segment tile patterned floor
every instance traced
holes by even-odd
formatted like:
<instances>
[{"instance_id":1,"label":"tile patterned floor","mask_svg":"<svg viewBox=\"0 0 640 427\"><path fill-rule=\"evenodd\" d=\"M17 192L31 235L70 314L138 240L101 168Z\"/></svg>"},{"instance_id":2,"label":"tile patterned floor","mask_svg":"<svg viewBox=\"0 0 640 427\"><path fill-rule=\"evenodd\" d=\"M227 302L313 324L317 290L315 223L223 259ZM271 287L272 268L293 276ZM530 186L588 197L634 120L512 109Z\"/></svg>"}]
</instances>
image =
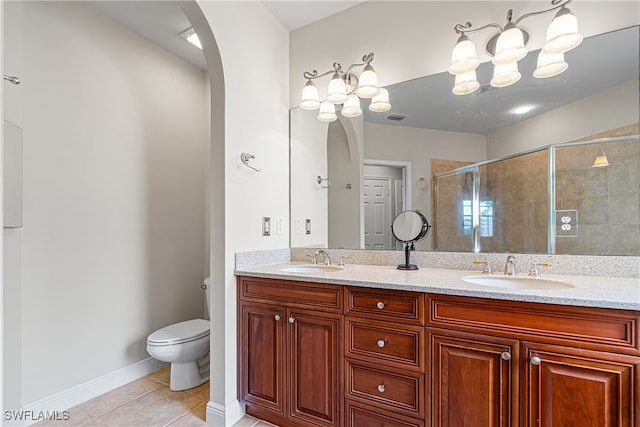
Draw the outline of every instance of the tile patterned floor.
<instances>
[{"instance_id":1,"label":"tile patterned floor","mask_svg":"<svg viewBox=\"0 0 640 427\"><path fill-rule=\"evenodd\" d=\"M90 400L70 409L70 418L65 421L43 421L33 425L39 427L206 427L206 406L209 399L209 386L208 382L196 388L179 392L172 392L169 388L169 365L154 373ZM249 416L246 416L232 427L275 427L269 424Z\"/></svg>"}]
</instances>

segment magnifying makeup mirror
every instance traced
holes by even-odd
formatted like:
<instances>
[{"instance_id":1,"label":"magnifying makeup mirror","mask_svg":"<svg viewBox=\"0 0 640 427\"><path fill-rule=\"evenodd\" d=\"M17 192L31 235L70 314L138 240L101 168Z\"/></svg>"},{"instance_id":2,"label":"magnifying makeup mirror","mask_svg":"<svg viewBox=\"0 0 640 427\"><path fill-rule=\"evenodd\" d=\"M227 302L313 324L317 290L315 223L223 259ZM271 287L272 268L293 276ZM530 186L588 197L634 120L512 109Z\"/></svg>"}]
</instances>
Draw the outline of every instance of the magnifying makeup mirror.
<instances>
[{"instance_id":1,"label":"magnifying makeup mirror","mask_svg":"<svg viewBox=\"0 0 640 427\"><path fill-rule=\"evenodd\" d=\"M421 240L427 236L431 227L424 215L417 211L410 210L401 212L395 218L391 226L393 235L396 239L404 243L405 259L405 264L400 264L397 268L401 270L419 270L416 264L410 264L410 252L415 249L414 243Z\"/></svg>"}]
</instances>

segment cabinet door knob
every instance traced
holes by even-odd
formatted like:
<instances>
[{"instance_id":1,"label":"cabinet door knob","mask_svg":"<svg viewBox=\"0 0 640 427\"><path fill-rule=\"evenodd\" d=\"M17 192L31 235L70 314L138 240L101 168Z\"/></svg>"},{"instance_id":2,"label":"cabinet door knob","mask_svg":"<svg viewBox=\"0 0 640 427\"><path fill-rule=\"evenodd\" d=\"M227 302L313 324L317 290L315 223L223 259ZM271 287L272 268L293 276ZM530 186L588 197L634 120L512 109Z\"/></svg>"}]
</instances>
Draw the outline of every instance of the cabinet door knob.
<instances>
[{"instance_id":1,"label":"cabinet door knob","mask_svg":"<svg viewBox=\"0 0 640 427\"><path fill-rule=\"evenodd\" d=\"M511 359L511 354L507 351L506 351L501 354L501 358L506 361L512 360Z\"/></svg>"},{"instance_id":2,"label":"cabinet door knob","mask_svg":"<svg viewBox=\"0 0 640 427\"><path fill-rule=\"evenodd\" d=\"M376 306L377 306L378 309L382 309L386 306L385 305L382 301L379 301Z\"/></svg>"},{"instance_id":3,"label":"cabinet door knob","mask_svg":"<svg viewBox=\"0 0 640 427\"><path fill-rule=\"evenodd\" d=\"M385 385L381 384L377 386L377 388L380 393L381 393L385 392Z\"/></svg>"},{"instance_id":4,"label":"cabinet door knob","mask_svg":"<svg viewBox=\"0 0 640 427\"><path fill-rule=\"evenodd\" d=\"M276 314L274 317L275 320L278 321L282 318L281 317L279 314Z\"/></svg>"},{"instance_id":5,"label":"cabinet door knob","mask_svg":"<svg viewBox=\"0 0 640 427\"><path fill-rule=\"evenodd\" d=\"M291 317L290 316L288 320L289 322L289 323L293 324L295 322L295 318Z\"/></svg>"},{"instance_id":6,"label":"cabinet door knob","mask_svg":"<svg viewBox=\"0 0 640 427\"><path fill-rule=\"evenodd\" d=\"M378 347L383 348L385 345L385 340L381 340L383 339L379 340L378 341L377 343Z\"/></svg>"},{"instance_id":7,"label":"cabinet door knob","mask_svg":"<svg viewBox=\"0 0 640 427\"><path fill-rule=\"evenodd\" d=\"M534 365L540 365L541 361L541 359L539 357L535 356L531 358L531 363Z\"/></svg>"}]
</instances>

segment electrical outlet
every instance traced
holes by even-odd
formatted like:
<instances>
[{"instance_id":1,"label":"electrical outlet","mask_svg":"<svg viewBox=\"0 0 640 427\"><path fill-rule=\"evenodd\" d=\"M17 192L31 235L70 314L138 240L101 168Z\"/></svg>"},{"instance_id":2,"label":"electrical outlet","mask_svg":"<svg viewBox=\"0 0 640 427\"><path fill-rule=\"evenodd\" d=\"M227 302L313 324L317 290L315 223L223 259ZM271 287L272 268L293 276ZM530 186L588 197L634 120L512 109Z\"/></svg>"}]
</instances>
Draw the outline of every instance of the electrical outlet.
<instances>
[{"instance_id":1,"label":"electrical outlet","mask_svg":"<svg viewBox=\"0 0 640 427\"><path fill-rule=\"evenodd\" d=\"M303 232L303 224L302 219L296 219L296 234L302 234Z\"/></svg>"},{"instance_id":2,"label":"electrical outlet","mask_svg":"<svg viewBox=\"0 0 640 427\"><path fill-rule=\"evenodd\" d=\"M265 236L270 236L271 234L271 218L269 217L263 217L262 220L262 235Z\"/></svg>"},{"instance_id":3,"label":"electrical outlet","mask_svg":"<svg viewBox=\"0 0 640 427\"><path fill-rule=\"evenodd\" d=\"M310 233L311 235L311 219L306 219L305 222L305 234L309 235Z\"/></svg>"},{"instance_id":4,"label":"electrical outlet","mask_svg":"<svg viewBox=\"0 0 640 427\"><path fill-rule=\"evenodd\" d=\"M283 234L284 228L284 219L282 218L278 218L276 223L277 227L276 233L279 235Z\"/></svg>"}]
</instances>

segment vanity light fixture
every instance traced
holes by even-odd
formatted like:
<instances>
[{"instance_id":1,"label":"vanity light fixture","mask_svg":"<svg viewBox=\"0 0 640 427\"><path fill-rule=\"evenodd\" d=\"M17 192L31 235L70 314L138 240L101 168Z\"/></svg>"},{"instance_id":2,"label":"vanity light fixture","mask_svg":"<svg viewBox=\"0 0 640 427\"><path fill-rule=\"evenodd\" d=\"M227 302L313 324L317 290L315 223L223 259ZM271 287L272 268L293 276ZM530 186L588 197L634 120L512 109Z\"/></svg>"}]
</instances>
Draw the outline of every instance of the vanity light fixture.
<instances>
[{"instance_id":1,"label":"vanity light fixture","mask_svg":"<svg viewBox=\"0 0 640 427\"><path fill-rule=\"evenodd\" d=\"M601 148L600 153L597 157L596 157L592 166L594 168L605 167L609 166L609 163L606 155L602 149Z\"/></svg>"},{"instance_id":2,"label":"vanity light fixture","mask_svg":"<svg viewBox=\"0 0 640 427\"><path fill-rule=\"evenodd\" d=\"M336 120L336 104L343 104L341 114L346 117L357 117L363 114L360 104L360 98L371 98L370 110L376 112L388 111L391 107L388 91L378 86L377 76L371 64L374 58L374 54L370 53L363 56L362 63L351 64L344 72L340 63L334 63L332 69L321 74L316 70L304 72L303 76L307 81L302 91L299 107L306 110L314 110L319 109L318 120L328 122ZM313 80L331 74L333 74L328 86L326 101L320 101L318 90ZM352 70L356 67L364 67L362 73L358 76Z\"/></svg>"},{"instance_id":3,"label":"vanity light fixture","mask_svg":"<svg viewBox=\"0 0 640 427\"><path fill-rule=\"evenodd\" d=\"M486 44L486 52L493 57L494 73L490 84L495 87L504 87L516 83L521 77L517 64L527 53L526 45L530 35L518 26L523 19L553 11L558 10L554 18L547 29L546 42L540 52L537 63L537 67L533 74L537 78L547 78L557 75L566 70L568 66L564 59L564 53L578 46L583 41L583 36L579 33L577 19L566 6L573 0L552 0L550 9L525 14L512 22L512 8L507 11L507 24L503 27L496 23L491 23L473 29L470 22L455 25L454 31L460 35L452 52L448 72L456 76L453 91L455 95L463 95L471 93L480 87L475 76L475 70L479 65L475 46L467 34L476 32L488 28L497 29L497 33Z\"/></svg>"}]
</instances>

